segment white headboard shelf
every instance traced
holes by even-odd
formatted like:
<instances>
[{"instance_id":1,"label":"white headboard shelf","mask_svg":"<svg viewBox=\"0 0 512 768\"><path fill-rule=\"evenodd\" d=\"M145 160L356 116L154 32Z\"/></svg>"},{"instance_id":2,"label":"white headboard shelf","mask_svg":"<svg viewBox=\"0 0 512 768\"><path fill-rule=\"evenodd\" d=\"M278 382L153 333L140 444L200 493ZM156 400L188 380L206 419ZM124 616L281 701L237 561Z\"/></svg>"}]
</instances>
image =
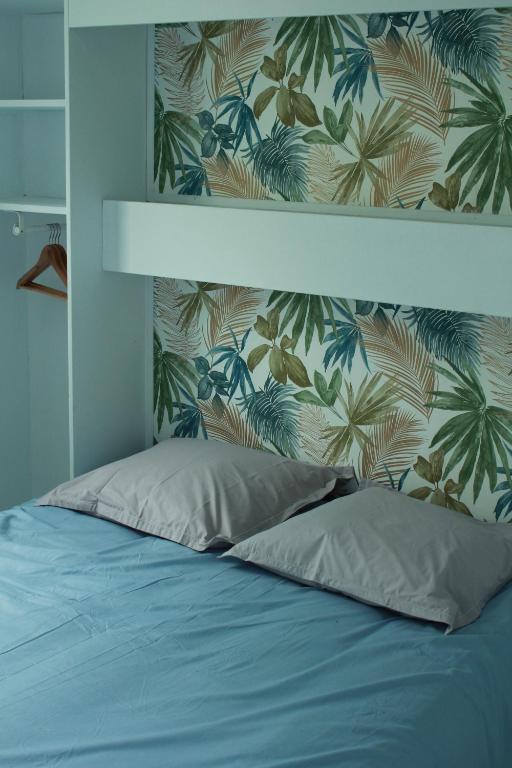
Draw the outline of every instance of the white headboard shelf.
<instances>
[{"instance_id":1,"label":"white headboard shelf","mask_svg":"<svg viewBox=\"0 0 512 768\"><path fill-rule=\"evenodd\" d=\"M260 0L256 3L252 0L166 0L99 0L69 0L69 19L70 27L89 27L131 25L253 18L318 15L390 12L402 12L482 7L482 0L432 0L426 3L422 0L346 0L342 3L338 0ZM507 6L507 2L497 2L492 7Z\"/></svg>"},{"instance_id":2,"label":"white headboard shelf","mask_svg":"<svg viewBox=\"0 0 512 768\"><path fill-rule=\"evenodd\" d=\"M115 272L177 278L352 298L460 311L507 316L512 316L512 231L510 227L397 219L197 205L104 201L104 269Z\"/></svg>"}]
</instances>

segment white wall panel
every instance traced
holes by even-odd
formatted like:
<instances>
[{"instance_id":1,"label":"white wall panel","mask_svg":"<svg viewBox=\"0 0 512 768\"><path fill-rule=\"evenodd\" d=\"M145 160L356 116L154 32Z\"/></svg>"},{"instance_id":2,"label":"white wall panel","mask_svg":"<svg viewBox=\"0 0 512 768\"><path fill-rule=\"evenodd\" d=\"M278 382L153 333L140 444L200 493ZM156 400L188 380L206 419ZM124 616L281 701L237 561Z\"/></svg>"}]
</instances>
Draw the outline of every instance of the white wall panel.
<instances>
[{"instance_id":1,"label":"white wall panel","mask_svg":"<svg viewBox=\"0 0 512 768\"><path fill-rule=\"evenodd\" d=\"M128 28L116 30L73 30L69 40L69 225L71 268L70 338L71 344L72 458L72 471L77 474L142 449L146 444L147 401L145 360L146 324L146 286L144 280L130 275L104 274L102 270L102 199L109 196L130 195L143 198L145 193L146 91L146 29Z\"/></svg>"},{"instance_id":2,"label":"white wall panel","mask_svg":"<svg viewBox=\"0 0 512 768\"><path fill-rule=\"evenodd\" d=\"M30 404L29 371L27 339L27 297L16 290L16 282L24 268L24 251L22 242L14 240L11 234L12 216L0 212L0 358L2 367L0 377L0 509L4 509L30 496L31 482L30 455L28 436Z\"/></svg>"}]
</instances>

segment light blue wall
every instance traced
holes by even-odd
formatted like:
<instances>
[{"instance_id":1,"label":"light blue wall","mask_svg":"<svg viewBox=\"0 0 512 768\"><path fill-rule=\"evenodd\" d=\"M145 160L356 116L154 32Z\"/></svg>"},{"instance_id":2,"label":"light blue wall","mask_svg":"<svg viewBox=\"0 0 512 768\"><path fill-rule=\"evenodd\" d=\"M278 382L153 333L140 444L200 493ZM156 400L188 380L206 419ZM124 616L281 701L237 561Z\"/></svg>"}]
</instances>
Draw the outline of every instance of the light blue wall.
<instances>
[{"instance_id":1,"label":"light blue wall","mask_svg":"<svg viewBox=\"0 0 512 768\"><path fill-rule=\"evenodd\" d=\"M27 346L29 362L30 396L30 421L28 438L30 443L30 458L32 470L30 496L39 496L67 479L69 475L68 385L67 366L67 305L64 301L43 295L29 294L27 305ZM33 265L46 241L45 233L35 232L25 236L27 269ZM40 280L46 284L62 290L63 286L58 277L49 270Z\"/></svg>"},{"instance_id":2,"label":"light blue wall","mask_svg":"<svg viewBox=\"0 0 512 768\"><path fill-rule=\"evenodd\" d=\"M30 404L28 351L26 343L27 333L27 298L16 290L16 283L24 266L23 244L10 235L11 217L0 213L0 254L1 268L0 291L0 501L0 508L4 508L20 501L20 490L31 488L30 458L28 441Z\"/></svg>"}]
</instances>

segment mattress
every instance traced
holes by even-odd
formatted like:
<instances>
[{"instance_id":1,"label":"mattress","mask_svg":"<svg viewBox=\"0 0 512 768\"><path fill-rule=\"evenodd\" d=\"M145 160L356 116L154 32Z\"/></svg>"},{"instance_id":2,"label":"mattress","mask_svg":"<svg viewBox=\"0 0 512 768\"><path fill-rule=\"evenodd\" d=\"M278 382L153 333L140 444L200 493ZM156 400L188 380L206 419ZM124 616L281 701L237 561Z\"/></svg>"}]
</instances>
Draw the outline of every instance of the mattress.
<instances>
[{"instance_id":1,"label":"mattress","mask_svg":"<svg viewBox=\"0 0 512 768\"><path fill-rule=\"evenodd\" d=\"M512 588L507 588L490 602L481 620L447 637L441 627L409 619L336 595L305 587L256 568L134 532L108 522L61 509L38 508L29 504L0 513L0 767L5 768L400 768L509 768L512 763Z\"/></svg>"}]
</instances>

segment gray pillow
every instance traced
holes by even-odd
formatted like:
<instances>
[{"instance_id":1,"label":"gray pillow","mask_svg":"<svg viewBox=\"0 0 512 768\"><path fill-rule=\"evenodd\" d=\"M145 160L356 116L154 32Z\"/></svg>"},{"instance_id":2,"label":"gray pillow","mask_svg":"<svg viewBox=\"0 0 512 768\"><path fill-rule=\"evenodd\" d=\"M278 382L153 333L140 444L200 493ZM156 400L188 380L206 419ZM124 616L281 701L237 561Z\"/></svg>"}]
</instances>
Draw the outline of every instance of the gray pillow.
<instances>
[{"instance_id":1,"label":"gray pillow","mask_svg":"<svg viewBox=\"0 0 512 768\"><path fill-rule=\"evenodd\" d=\"M269 453L211 440L172 438L146 451L98 469L60 486L39 500L39 505L50 505L84 512L129 526L140 531L175 541L200 551L216 545L233 543L285 520L306 504L319 500L333 490L338 480L354 476L351 468L330 468L303 463Z\"/></svg>"},{"instance_id":2,"label":"gray pillow","mask_svg":"<svg viewBox=\"0 0 512 768\"><path fill-rule=\"evenodd\" d=\"M410 498L405 495L373 488L331 502L239 543L224 555L251 562L302 583L342 593L370 604L384 607L412 617L444 623L450 632L475 620L491 597L512 578L512 526L481 522L453 511Z\"/></svg>"}]
</instances>

